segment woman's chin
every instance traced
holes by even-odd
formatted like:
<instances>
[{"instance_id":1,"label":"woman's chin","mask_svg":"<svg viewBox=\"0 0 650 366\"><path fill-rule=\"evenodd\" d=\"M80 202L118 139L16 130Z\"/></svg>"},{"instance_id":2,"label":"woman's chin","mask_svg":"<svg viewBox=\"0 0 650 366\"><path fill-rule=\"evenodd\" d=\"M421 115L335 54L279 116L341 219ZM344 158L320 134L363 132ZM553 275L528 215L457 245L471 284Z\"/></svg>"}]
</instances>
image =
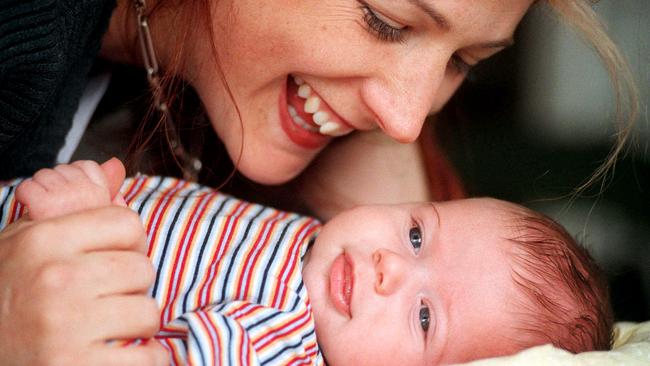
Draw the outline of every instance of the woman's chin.
<instances>
[{"instance_id":1,"label":"woman's chin","mask_svg":"<svg viewBox=\"0 0 650 366\"><path fill-rule=\"evenodd\" d=\"M270 157L267 159L253 159L249 160L243 159L239 162L237 170L247 178L257 183L265 185L280 185L288 182L297 176L308 166L312 159L291 159L291 161L278 161L281 159L274 159Z\"/></svg>"}]
</instances>

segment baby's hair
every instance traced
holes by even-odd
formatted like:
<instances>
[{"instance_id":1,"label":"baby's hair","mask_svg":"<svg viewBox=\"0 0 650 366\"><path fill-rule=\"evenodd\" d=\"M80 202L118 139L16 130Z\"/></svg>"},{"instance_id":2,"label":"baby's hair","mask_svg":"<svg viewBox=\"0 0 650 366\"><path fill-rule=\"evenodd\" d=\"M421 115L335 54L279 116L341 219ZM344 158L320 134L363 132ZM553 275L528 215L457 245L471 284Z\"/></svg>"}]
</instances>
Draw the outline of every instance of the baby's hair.
<instances>
[{"instance_id":1,"label":"baby's hair","mask_svg":"<svg viewBox=\"0 0 650 366\"><path fill-rule=\"evenodd\" d=\"M553 220L541 214L526 210L523 215L519 214L515 226L517 236L508 240L515 244L512 250L513 270L513 279L524 295L518 308L525 309L518 313L518 325L514 328L519 335L515 341L525 348L548 343L574 353L589 351L610 349L612 340L613 315L609 299L608 288L604 275L586 249L579 245L565 229Z\"/></svg>"}]
</instances>

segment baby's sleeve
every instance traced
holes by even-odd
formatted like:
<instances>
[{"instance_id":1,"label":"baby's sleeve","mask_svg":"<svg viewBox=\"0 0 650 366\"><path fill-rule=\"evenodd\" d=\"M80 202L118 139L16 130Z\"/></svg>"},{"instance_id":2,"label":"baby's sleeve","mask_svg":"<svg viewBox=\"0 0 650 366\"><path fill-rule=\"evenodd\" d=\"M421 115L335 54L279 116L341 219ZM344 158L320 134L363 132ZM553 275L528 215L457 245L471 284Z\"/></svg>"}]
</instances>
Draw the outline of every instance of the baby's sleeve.
<instances>
[{"instance_id":1,"label":"baby's sleeve","mask_svg":"<svg viewBox=\"0 0 650 366\"><path fill-rule=\"evenodd\" d=\"M23 179L16 179L4 182L0 181L0 231L4 230L4 228L21 217L24 213L25 209L16 199L15 195L16 187L21 183Z\"/></svg>"},{"instance_id":2,"label":"baby's sleeve","mask_svg":"<svg viewBox=\"0 0 650 366\"><path fill-rule=\"evenodd\" d=\"M300 323L305 321L300 315L242 301L235 301L217 305L187 313L164 327L157 338L171 353L174 365L288 365L292 364L311 365L322 365L322 358L315 343L311 344L298 330ZM174 336L174 334L185 334L186 336Z\"/></svg>"}]
</instances>

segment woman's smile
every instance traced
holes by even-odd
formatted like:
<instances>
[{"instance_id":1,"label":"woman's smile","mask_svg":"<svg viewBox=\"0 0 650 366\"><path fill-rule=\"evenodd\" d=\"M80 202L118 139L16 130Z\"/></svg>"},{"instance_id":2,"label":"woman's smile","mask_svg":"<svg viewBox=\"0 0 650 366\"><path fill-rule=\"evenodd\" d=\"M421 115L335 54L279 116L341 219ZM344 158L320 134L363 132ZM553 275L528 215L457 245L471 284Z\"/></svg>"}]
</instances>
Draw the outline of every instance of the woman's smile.
<instances>
[{"instance_id":1,"label":"woman's smile","mask_svg":"<svg viewBox=\"0 0 650 366\"><path fill-rule=\"evenodd\" d=\"M345 135L351 133L354 129L338 115L316 91L306 82L298 76L289 75L286 84L286 89L280 96L280 117L282 128L290 139L299 146L310 149L320 148L329 142L331 138Z\"/></svg>"}]
</instances>

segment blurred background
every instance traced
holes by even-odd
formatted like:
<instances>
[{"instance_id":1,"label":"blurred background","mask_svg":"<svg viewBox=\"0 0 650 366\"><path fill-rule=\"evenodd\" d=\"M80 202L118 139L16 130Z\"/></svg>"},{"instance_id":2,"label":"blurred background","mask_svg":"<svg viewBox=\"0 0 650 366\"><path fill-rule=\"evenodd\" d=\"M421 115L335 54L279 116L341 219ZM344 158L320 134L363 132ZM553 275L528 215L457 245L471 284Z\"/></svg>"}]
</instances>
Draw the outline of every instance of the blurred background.
<instances>
[{"instance_id":1,"label":"blurred background","mask_svg":"<svg viewBox=\"0 0 650 366\"><path fill-rule=\"evenodd\" d=\"M600 2L594 7L604 21L610 34L628 59L640 90L641 111L635 127L633 142L626 154L617 164L614 174L602 185L596 185L576 199L569 198L573 189L585 182L607 155L614 142L616 102L606 70L596 54L569 29L561 24L548 8L539 5L525 20L516 37L516 46L485 62L473 70L439 125L440 138L465 181L471 195L487 195L522 203L543 212L559 221L589 249L608 274L617 320L650 321L650 124L648 118L648 107L650 100L650 0L609 0Z\"/></svg>"}]
</instances>

